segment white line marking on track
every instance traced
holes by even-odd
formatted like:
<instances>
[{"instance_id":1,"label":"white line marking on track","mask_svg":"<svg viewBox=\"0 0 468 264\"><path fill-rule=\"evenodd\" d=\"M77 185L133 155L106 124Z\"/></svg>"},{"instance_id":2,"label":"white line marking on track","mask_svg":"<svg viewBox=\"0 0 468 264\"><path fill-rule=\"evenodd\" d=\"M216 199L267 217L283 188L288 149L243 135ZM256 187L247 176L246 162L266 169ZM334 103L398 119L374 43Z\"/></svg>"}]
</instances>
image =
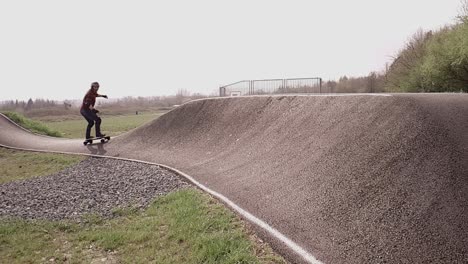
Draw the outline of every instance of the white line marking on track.
<instances>
[{"instance_id":1,"label":"white line marking on track","mask_svg":"<svg viewBox=\"0 0 468 264\"><path fill-rule=\"evenodd\" d=\"M11 149L27 151L38 152L65 154L78 155L101 158L108 158L112 159L136 162L152 165L155 165L172 171L186 178L187 179L199 188L208 193L214 196L226 204L241 215L266 231L271 235L282 242L295 253L300 256L306 261L313 264L323 264L306 250L283 234L260 219L240 207L223 195L205 186L187 174L169 166L161 164L139 160L117 157L81 153L54 151L22 148L13 147L0 144L0 147L3 147Z\"/></svg>"}]
</instances>

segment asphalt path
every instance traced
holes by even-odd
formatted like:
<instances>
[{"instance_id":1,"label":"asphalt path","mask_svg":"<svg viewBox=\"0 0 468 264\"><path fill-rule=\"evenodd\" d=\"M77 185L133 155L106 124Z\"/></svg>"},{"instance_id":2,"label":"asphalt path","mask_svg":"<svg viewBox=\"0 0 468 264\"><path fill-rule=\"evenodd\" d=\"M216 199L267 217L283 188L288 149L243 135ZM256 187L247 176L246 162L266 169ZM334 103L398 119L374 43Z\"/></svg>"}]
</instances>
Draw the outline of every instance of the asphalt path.
<instances>
[{"instance_id":1,"label":"asphalt path","mask_svg":"<svg viewBox=\"0 0 468 264\"><path fill-rule=\"evenodd\" d=\"M359 94L355 95L301 96L265 96L211 99L192 101L177 108L154 121L103 144L83 146L82 140L53 138L31 134L2 117L0 121L0 145L35 150L90 154L132 159L168 165L188 177L238 211L245 218L251 221L259 235L270 242L274 248L292 262L357 263L468 263L468 94L399 94L388 96Z\"/></svg>"}]
</instances>

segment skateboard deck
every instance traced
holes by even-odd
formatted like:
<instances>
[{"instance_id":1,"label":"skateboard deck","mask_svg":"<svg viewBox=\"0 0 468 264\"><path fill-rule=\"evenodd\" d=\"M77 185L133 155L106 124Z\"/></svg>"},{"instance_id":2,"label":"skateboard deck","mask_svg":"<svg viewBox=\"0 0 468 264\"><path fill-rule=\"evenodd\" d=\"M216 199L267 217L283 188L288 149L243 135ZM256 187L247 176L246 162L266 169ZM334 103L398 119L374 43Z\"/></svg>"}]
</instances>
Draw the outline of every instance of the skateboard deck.
<instances>
[{"instance_id":1,"label":"skateboard deck","mask_svg":"<svg viewBox=\"0 0 468 264\"><path fill-rule=\"evenodd\" d=\"M101 143L105 143L110 140L110 136L106 136L104 137L96 137L87 139L82 143L86 146L88 144L92 144L94 140L100 140Z\"/></svg>"}]
</instances>

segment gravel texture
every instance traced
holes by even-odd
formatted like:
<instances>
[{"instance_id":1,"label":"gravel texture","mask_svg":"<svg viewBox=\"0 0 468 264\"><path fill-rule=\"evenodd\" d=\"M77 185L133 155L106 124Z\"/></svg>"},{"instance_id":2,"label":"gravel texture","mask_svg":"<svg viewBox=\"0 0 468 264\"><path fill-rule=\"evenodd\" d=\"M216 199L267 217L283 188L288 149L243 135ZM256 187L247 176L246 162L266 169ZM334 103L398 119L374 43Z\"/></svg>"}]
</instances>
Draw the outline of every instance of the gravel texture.
<instances>
[{"instance_id":1,"label":"gravel texture","mask_svg":"<svg viewBox=\"0 0 468 264\"><path fill-rule=\"evenodd\" d=\"M0 185L0 216L6 217L11 216L29 219L48 219L52 220L67 219L79 220L84 214L97 214L107 217L111 217L116 208L130 207L144 208L156 197L190 185L174 173L155 165L151 165L134 162L102 158L88 158L80 163L53 175L6 183Z\"/></svg>"}]
</instances>

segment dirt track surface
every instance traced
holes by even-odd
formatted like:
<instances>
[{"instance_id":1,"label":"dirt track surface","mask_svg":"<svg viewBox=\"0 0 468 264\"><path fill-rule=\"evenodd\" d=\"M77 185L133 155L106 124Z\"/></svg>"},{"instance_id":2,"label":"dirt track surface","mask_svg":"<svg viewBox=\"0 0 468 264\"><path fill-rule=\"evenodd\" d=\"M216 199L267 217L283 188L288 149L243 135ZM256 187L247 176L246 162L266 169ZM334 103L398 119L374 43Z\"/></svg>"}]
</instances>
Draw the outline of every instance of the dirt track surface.
<instances>
[{"instance_id":1,"label":"dirt track surface","mask_svg":"<svg viewBox=\"0 0 468 264\"><path fill-rule=\"evenodd\" d=\"M51 139L27 134L4 120L0 120L0 144L28 148L80 152L131 158L166 164L188 173L203 184L227 197L237 204L283 233L324 263L468 263L468 94L419 94L412 95L374 96L364 95L342 96L286 96L230 98L195 101L184 105L164 115L155 121L102 145L83 147L80 140ZM274 247L294 262L301 262L300 258L270 237ZM269 236L259 229L260 235Z\"/></svg>"}]
</instances>

